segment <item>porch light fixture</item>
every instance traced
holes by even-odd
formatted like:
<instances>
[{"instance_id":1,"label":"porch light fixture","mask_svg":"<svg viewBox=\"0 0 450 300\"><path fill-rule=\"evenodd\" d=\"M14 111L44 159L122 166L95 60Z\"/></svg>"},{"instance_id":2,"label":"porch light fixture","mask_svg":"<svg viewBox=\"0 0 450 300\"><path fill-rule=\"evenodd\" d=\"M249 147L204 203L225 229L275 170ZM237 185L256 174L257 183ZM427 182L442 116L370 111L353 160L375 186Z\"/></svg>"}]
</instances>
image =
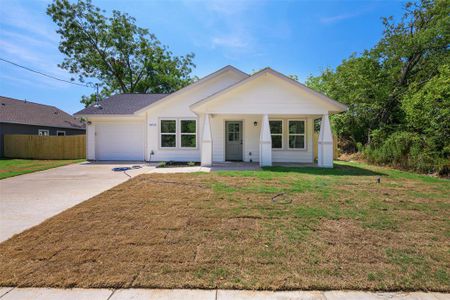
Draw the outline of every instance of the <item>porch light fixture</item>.
<instances>
[{"instance_id":1,"label":"porch light fixture","mask_svg":"<svg viewBox=\"0 0 450 300\"><path fill-rule=\"evenodd\" d=\"M253 123L255 127L259 124L258 123L257 121L253 121L255 122Z\"/></svg>"}]
</instances>

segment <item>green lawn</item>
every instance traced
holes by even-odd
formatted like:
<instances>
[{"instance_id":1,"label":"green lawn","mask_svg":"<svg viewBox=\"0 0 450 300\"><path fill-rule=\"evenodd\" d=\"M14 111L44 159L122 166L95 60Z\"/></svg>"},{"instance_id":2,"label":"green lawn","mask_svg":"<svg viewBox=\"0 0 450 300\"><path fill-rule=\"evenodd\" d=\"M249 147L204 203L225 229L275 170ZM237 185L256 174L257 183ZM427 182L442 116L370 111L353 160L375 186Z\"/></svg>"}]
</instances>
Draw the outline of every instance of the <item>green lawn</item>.
<instances>
[{"instance_id":1,"label":"green lawn","mask_svg":"<svg viewBox=\"0 0 450 300\"><path fill-rule=\"evenodd\" d=\"M335 169L273 167L258 171L234 171L182 174L143 174L90 199L0 244L0 286L28 286L118 288L219 288L285 290L294 289L336 289L396 291L400 290L449 291L450 241L450 181L421 175L362 164L337 162Z\"/></svg>"},{"instance_id":2,"label":"green lawn","mask_svg":"<svg viewBox=\"0 0 450 300\"><path fill-rule=\"evenodd\" d=\"M0 159L0 179L2 179L15 176L44 170L74 163L84 161L82 160L43 160L21 159Z\"/></svg>"}]
</instances>

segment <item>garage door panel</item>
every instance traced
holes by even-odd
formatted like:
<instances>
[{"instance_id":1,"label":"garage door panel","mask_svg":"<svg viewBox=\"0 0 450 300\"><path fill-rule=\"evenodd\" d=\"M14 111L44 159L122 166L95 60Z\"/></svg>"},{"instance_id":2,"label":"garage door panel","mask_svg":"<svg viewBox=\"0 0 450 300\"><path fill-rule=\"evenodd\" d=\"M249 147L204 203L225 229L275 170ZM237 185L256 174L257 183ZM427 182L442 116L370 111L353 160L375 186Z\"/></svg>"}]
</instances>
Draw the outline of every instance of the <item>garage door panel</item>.
<instances>
[{"instance_id":1,"label":"garage door panel","mask_svg":"<svg viewBox=\"0 0 450 300\"><path fill-rule=\"evenodd\" d=\"M96 125L96 160L144 160L144 137L143 122L122 122L120 123L104 123Z\"/></svg>"}]
</instances>

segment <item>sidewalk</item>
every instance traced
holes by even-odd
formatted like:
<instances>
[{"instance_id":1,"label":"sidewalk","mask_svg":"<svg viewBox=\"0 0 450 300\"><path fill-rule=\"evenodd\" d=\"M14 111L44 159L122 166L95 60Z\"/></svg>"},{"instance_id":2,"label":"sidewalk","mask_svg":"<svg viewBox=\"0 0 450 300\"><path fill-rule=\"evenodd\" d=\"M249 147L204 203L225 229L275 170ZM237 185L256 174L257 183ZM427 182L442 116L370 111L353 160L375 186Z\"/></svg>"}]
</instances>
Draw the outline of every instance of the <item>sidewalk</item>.
<instances>
[{"instance_id":1,"label":"sidewalk","mask_svg":"<svg viewBox=\"0 0 450 300\"><path fill-rule=\"evenodd\" d=\"M217 290L190 290L178 289L174 290L162 289L121 289L117 290L105 289L61 289L39 288L0 288L0 300L20 300L24 299L45 300L86 300L90 299L101 300L135 300L139 299L170 300L242 300L259 299L266 300L270 299L281 300L361 300L389 299L394 300L400 299L405 300L446 300L450 299L450 294L438 293L427 293L421 292L401 293L364 292L358 291L285 291L279 292L259 291Z\"/></svg>"}]
</instances>

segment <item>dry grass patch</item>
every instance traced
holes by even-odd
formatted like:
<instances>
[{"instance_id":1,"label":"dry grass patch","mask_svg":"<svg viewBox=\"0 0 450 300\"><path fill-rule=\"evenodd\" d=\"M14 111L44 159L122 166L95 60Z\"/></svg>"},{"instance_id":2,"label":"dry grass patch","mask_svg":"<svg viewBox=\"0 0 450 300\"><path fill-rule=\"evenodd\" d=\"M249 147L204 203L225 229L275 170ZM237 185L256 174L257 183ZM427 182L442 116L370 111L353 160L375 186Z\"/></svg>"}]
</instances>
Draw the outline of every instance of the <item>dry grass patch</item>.
<instances>
[{"instance_id":1,"label":"dry grass patch","mask_svg":"<svg viewBox=\"0 0 450 300\"><path fill-rule=\"evenodd\" d=\"M448 198L449 182L362 165L344 164L333 170L280 168L271 168L263 171L227 172L208 174L162 174L142 175L126 182L52 218L41 224L0 244L0 286L100 287L217 288L260 289L329 289L420 290L449 291L449 212L450 202ZM283 199L288 204L272 203L272 196L284 192ZM382 184L376 184L376 176L382 176Z\"/></svg>"}]
</instances>

